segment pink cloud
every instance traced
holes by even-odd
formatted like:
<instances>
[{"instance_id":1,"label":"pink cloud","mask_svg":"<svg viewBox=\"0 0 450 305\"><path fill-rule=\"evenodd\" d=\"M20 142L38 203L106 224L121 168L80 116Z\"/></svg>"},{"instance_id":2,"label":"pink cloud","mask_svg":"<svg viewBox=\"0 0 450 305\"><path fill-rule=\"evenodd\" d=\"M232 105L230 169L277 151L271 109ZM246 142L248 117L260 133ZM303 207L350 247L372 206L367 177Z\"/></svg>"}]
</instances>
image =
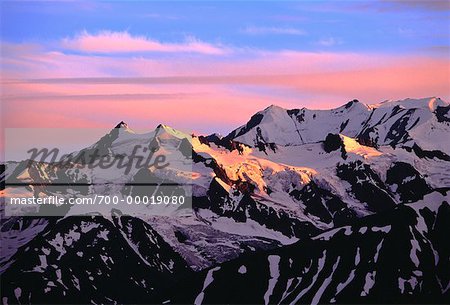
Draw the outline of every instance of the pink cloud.
<instances>
[{"instance_id":1,"label":"pink cloud","mask_svg":"<svg viewBox=\"0 0 450 305\"><path fill-rule=\"evenodd\" d=\"M167 124L188 132L196 130L204 132L211 131L217 131L225 133L247 121L250 116L255 112L255 108L260 109L264 108L274 100L257 96L235 94L219 86L214 86L214 93L208 92L200 96L190 95L168 100L163 97L155 99L143 98L136 98L132 96L122 96L118 98L111 98L107 96L86 96L80 95L77 99L60 96L59 98L32 100L25 98L20 98L5 100L3 106L3 124L9 128L25 127L30 128L42 127L55 128L87 128L94 127L111 128L120 121L126 121L132 128L149 130L161 123Z\"/></svg>"},{"instance_id":2,"label":"pink cloud","mask_svg":"<svg viewBox=\"0 0 450 305\"><path fill-rule=\"evenodd\" d=\"M231 57L175 56L164 59L86 55L77 55L44 50L40 46L3 44L2 49L3 53L1 95L3 106L3 124L7 127L86 127L98 126L109 128L121 120L128 121L132 127L150 129L162 122L182 129L206 132L219 131L224 133L246 122L251 115L271 104L277 104L284 107L304 107L324 109L341 105L355 97L366 103L375 103L386 99L437 96L449 101L450 62L448 58L432 58L410 55L398 56L382 54L324 53L297 52L293 51L267 52L249 50L244 54L235 54Z\"/></svg>"},{"instance_id":3,"label":"pink cloud","mask_svg":"<svg viewBox=\"0 0 450 305\"><path fill-rule=\"evenodd\" d=\"M122 53L145 52L188 52L212 55L221 55L228 52L225 48L204 42L192 37L187 37L186 41L181 43L165 43L143 36L133 36L126 32L119 32L103 31L96 34L91 34L85 31L72 38L64 38L61 44L63 48L77 51L93 53Z\"/></svg>"},{"instance_id":4,"label":"pink cloud","mask_svg":"<svg viewBox=\"0 0 450 305\"><path fill-rule=\"evenodd\" d=\"M297 105L315 107L314 101L330 98L328 104L344 103L347 99L357 98L368 103L375 103L390 98L437 96L448 100L450 93L448 82L450 75L448 68L450 64L449 60L413 56L402 58L345 54L280 54L269 58L265 56L248 60L206 62L182 61L165 62L161 60L158 65L148 64L153 66L152 73L158 75L150 78L144 60L139 64L130 59L126 68L111 60L118 68L138 75L134 77L109 77L99 76L83 78L75 74L74 78L62 78L38 80L34 82L5 83L3 90L4 98L12 97L28 96L32 99L57 99L59 95L74 99L76 95L93 99L103 95L112 99L124 99L128 95L140 95L144 98L153 99L152 95L174 100L183 94L192 95L199 98L212 92L222 97L231 91L224 91L226 87L234 87L234 94L245 96L249 89L262 98L282 95L288 100L297 100ZM58 73L65 71L63 66ZM44 70L43 75L49 73ZM215 100L214 94L210 97Z\"/></svg>"}]
</instances>

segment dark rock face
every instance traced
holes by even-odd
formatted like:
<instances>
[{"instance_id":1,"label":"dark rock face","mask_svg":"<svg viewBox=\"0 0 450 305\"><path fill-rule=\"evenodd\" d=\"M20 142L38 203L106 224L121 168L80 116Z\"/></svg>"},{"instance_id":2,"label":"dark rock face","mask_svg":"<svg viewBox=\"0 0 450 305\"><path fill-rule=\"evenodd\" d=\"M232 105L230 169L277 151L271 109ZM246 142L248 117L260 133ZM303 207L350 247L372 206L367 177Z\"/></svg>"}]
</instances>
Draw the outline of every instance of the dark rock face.
<instances>
[{"instance_id":1,"label":"dark rock face","mask_svg":"<svg viewBox=\"0 0 450 305\"><path fill-rule=\"evenodd\" d=\"M377 136L373 138L369 135L375 131L375 128L373 127L369 127L365 129L357 136L357 140L359 144L371 147L377 148L379 145L378 146L379 137Z\"/></svg>"},{"instance_id":2,"label":"dark rock face","mask_svg":"<svg viewBox=\"0 0 450 305\"><path fill-rule=\"evenodd\" d=\"M205 137L207 141L215 143L221 140L222 139L221 135L220 137L216 134L213 134L209 135Z\"/></svg>"},{"instance_id":3,"label":"dark rock face","mask_svg":"<svg viewBox=\"0 0 450 305\"><path fill-rule=\"evenodd\" d=\"M211 140L204 136L199 135L201 136L198 136L199 141L202 145L203 144L210 146L209 142L214 142L214 140L219 141L221 140L217 137L212 138Z\"/></svg>"},{"instance_id":4,"label":"dark rock face","mask_svg":"<svg viewBox=\"0 0 450 305\"><path fill-rule=\"evenodd\" d=\"M419 209L401 205L390 211L359 219L344 227L338 227L313 238L304 239L292 245L269 251L243 255L236 259L204 271L194 272L187 267L181 257L147 223L133 217L115 216L112 221L99 217L72 217L64 219L48 228L15 255L12 265L2 276L2 297L7 298L8 304L23 303L41 304L88 303L109 303L142 304L170 302L177 304L190 304L200 302L211 304L311 303L391 303L402 304L445 303L449 296L445 289L449 283L450 249L446 235L450 221L450 205L446 202L430 204L440 208L431 210L427 207ZM176 235L180 242L188 242L186 235L181 231L176 231Z\"/></svg>"},{"instance_id":5,"label":"dark rock face","mask_svg":"<svg viewBox=\"0 0 450 305\"><path fill-rule=\"evenodd\" d=\"M414 143L412 147L409 147L405 146L401 148L403 148L409 152L413 152L420 158L434 159L434 158L446 161L450 161L450 156L443 152L438 150L424 150L419 146L415 143Z\"/></svg>"},{"instance_id":6,"label":"dark rock face","mask_svg":"<svg viewBox=\"0 0 450 305\"><path fill-rule=\"evenodd\" d=\"M329 133L326 138L323 144L323 149L324 147L325 152L329 153L333 151L337 150L341 148L343 144L342 140L338 134L333 134Z\"/></svg>"},{"instance_id":7,"label":"dark rock face","mask_svg":"<svg viewBox=\"0 0 450 305\"><path fill-rule=\"evenodd\" d=\"M344 159L347 159L347 153L345 149L345 146L339 134L333 134L329 133L323 143L323 147L325 152L329 153L336 150L340 149L341 153L341 157Z\"/></svg>"},{"instance_id":8,"label":"dark rock face","mask_svg":"<svg viewBox=\"0 0 450 305\"><path fill-rule=\"evenodd\" d=\"M436 107L435 114L438 121L439 122L446 123L450 123L450 105L448 106L444 106L446 107L440 106Z\"/></svg>"},{"instance_id":9,"label":"dark rock face","mask_svg":"<svg viewBox=\"0 0 450 305\"><path fill-rule=\"evenodd\" d=\"M6 165L2 163L0 165L0 175L1 179L0 183L1 189L4 189L5 178L4 178L6 167Z\"/></svg>"},{"instance_id":10,"label":"dark rock face","mask_svg":"<svg viewBox=\"0 0 450 305\"><path fill-rule=\"evenodd\" d=\"M109 303L113 301L121 303L149 303L162 302L160 293L175 283L173 274L185 276L189 271L183 260L148 224L137 218L125 217L116 218L113 223L101 217L72 217L62 220L56 225L38 235L27 246L22 248L13 257L14 261L10 267L2 276L1 288L3 300L7 300L8 304L20 303L43 304L88 303Z\"/></svg>"},{"instance_id":11,"label":"dark rock face","mask_svg":"<svg viewBox=\"0 0 450 305\"><path fill-rule=\"evenodd\" d=\"M342 225L348 223L356 216L354 212L346 206L348 205L341 200L341 199L327 190L321 188L313 181L299 190L295 189L289 193L291 196L300 201L306 206L305 213L314 215L319 218L323 223L330 223L333 221L334 225Z\"/></svg>"},{"instance_id":12,"label":"dark rock face","mask_svg":"<svg viewBox=\"0 0 450 305\"><path fill-rule=\"evenodd\" d=\"M395 148L411 139L408 131L418 124L419 120L417 117L414 122L412 120L413 116L417 113L418 109L404 109L397 105L387 112L383 113L380 119L374 120L377 114L385 110L377 108L371 111L369 118L366 121L356 138L360 144L373 147L377 147L381 145L389 145ZM388 126L387 134L384 138L380 138L378 130L386 127Z\"/></svg>"},{"instance_id":13,"label":"dark rock face","mask_svg":"<svg viewBox=\"0 0 450 305\"><path fill-rule=\"evenodd\" d=\"M399 144L404 143L410 139L408 131L411 127L407 128L410 118L415 110L413 109L409 109L398 119L392 125L388 132L384 140L385 142L389 141L390 146L396 147ZM393 113L391 116L395 114Z\"/></svg>"},{"instance_id":14,"label":"dark rock face","mask_svg":"<svg viewBox=\"0 0 450 305\"><path fill-rule=\"evenodd\" d=\"M349 122L349 119L341 123L339 130L339 132L341 132L345 129Z\"/></svg>"},{"instance_id":15,"label":"dark rock face","mask_svg":"<svg viewBox=\"0 0 450 305\"><path fill-rule=\"evenodd\" d=\"M247 145L238 142L231 139L227 137L219 138L216 134L205 137L200 135L198 138L200 142L201 143L210 146L210 142L215 144L219 147L223 147L231 151L237 150L241 155L244 150L244 149Z\"/></svg>"},{"instance_id":16,"label":"dark rock face","mask_svg":"<svg viewBox=\"0 0 450 305\"><path fill-rule=\"evenodd\" d=\"M305 118L304 120L305 113L305 109L290 109L292 110L287 110L288 115L296 119L298 123L300 123L304 122Z\"/></svg>"},{"instance_id":17,"label":"dark rock face","mask_svg":"<svg viewBox=\"0 0 450 305\"><path fill-rule=\"evenodd\" d=\"M360 102L356 99L355 99L351 101L350 101L346 104L344 105L345 109L348 109L350 108L355 104Z\"/></svg>"},{"instance_id":18,"label":"dark rock face","mask_svg":"<svg viewBox=\"0 0 450 305\"><path fill-rule=\"evenodd\" d=\"M115 128L128 128L128 124L123 121L122 121L116 125Z\"/></svg>"},{"instance_id":19,"label":"dark rock face","mask_svg":"<svg viewBox=\"0 0 450 305\"><path fill-rule=\"evenodd\" d=\"M277 211L273 208L257 202L247 193L243 194L242 198L238 199L232 198L229 194L220 184L215 178L212 182L208 192L208 199L209 203L208 208L216 214L220 216L231 218L237 222L245 222L249 219L276 231L280 232L284 235L290 237L304 238L316 234L320 231L310 223L301 221L294 216L282 210ZM236 189L233 194L237 196L242 192Z\"/></svg>"},{"instance_id":20,"label":"dark rock face","mask_svg":"<svg viewBox=\"0 0 450 305\"><path fill-rule=\"evenodd\" d=\"M369 209L375 212L380 212L394 207L395 203L390 195L388 190L379 177L367 164L363 164L361 161L358 161L347 164L342 164L337 166L337 176L351 184L351 190L355 197L359 201L367 203Z\"/></svg>"},{"instance_id":21,"label":"dark rock face","mask_svg":"<svg viewBox=\"0 0 450 305\"><path fill-rule=\"evenodd\" d=\"M391 190L394 191L400 195L400 200L403 202L414 202L419 200L423 198L423 196L431 192L431 189L418 171L414 167L407 163L401 162L395 162L391 168L389 168L387 172L386 183L391 186Z\"/></svg>"},{"instance_id":22,"label":"dark rock face","mask_svg":"<svg viewBox=\"0 0 450 305\"><path fill-rule=\"evenodd\" d=\"M443 243L444 237L442 227L446 221L445 230L449 228L450 212L448 203L443 202L435 215L427 208L419 212L407 206L398 206L395 210L362 219L350 226L334 229L317 237L266 253L250 255L194 275L189 285L170 298L177 303L190 303L200 300L208 304L260 304L264 303L277 304L281 303L316 304L320 303L357 304L379 303L386 304L404 304L447 303L449 295L445 288L449 282L449 245ZM418 226L424 218L422 214L427 215L427 226ZM421 233L427 237L427 243L421 237ZM436 264L437 253L440 258Z\"/></svg>"},{"instance_id":23,"label":"dark rock face","mask_svg":"<svg viewBox=\"0 0 450 305\"><path fill-rule=\"evenodd\" d=\"M236 130L231 133L224 138L231 140L247 132L251 129L258 125L264 117L264 115L259 113L253 115L243 128L238 132Z\"/></svg>"},{"instance_id":24,"label":"dark rock face","mask_svg":"<svg viewBox=\"0 0 450 305\"><path fill-rule=\"evenodd\" d=\"M257 133L256 138L254 141L254 147L258 148L258 150L264 152L266 155L267 153L267 147L275 153L277 148L276 144L267 142L266 141L262 135L262 132L260 127L258 126L256 129Z\"/></svg>"},{"instance_id":25,"label":"dark rock face","mask_svg":"<svg viewBox=\"0 0 450 305\"><path fill-rule=\"evenodd\" d=\"M438 254L442 258L446 258L450 257L450 246L448 242L448 235L450 215L450 206L448 202L446 202L440 206L435 217L428 207L421 210L421 214L425 219L425 215L427 215L427 226L432 228L427 236L433 245ZM450 261L449 259L439 259L436 265L436 270L437 278L440 279L440 284L441 291L445 282L448 286L450 282ZM450 292L447 288L446 298L447 302L450 298Z\"/></svg>"},{"instance_id":26,"label":"dark rock face","mask_svg":"<svg viewBox=\"0 0 450 305\"><path fill-rule=\"evenodd\" d=\"M8 218L2 217L0 222L1 228L0 234L1 234L1 252L2 257L0 259L0 276L8 268L11 263L11 258L19 248L27 244L41 232L49 226L53 225L58 219L57 217L50 217L46 218L38 217L10 217Z\"/></svg>"}]
</instances>

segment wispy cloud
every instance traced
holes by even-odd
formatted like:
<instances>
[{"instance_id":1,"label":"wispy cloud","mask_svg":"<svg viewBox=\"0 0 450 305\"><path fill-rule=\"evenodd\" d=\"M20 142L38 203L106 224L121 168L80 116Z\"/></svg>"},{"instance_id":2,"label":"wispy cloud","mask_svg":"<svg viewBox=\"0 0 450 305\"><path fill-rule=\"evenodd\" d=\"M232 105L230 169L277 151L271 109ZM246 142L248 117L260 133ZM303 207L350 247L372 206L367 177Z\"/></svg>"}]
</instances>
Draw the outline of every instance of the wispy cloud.
<instances>
[{"instance_id":1,"label":"wispy cloud","mask_svg":"<svg viewBox=\"0 0 450 305\"><path fill-rule=\"evenodd\" d=\"M199 40L189 35L184 42L178 43L169 43L163 42L143 36L134 36L125 31L123 32L102 31L96 34L92 34L84 31L74 37L62 39L61 46L65 49L91 53L125 53L148 52L183 52L198 53L212 55L222 55L228 53L230 50L222 46L212 44Z\"/></svg>"},{"instance_id":2,"label":"wispy cloud","mask_svg":"<svg viewBox=\"0 0 450 305\"><path fill-rule=\"evenodd\" d=\"M175 86L165 93L185 93L186 88L197 88L196 92L212 92L226 100L226 94L210 89L214 86L256 86L262 88L277 88L281 90L294 90L293 97L299 92L309 92L317 97L325 94L341 101L341 97L356 96L374 102L388 97L421 96L437 95L448 99L448 58L430 58L419 56L394 55L374 53L318 52L278 51L262 53L257 52L244 54L236 53L231 56L207 57L193 57L188 60L183 56L171 56L167 58L125 57L120 56L87 54L80 55L49 51L32 45L3 45L3 97L18 97L62 95L66 98L81 92L90 97L106 94L117 94L122 99L136 99L143 94L161 94L161 88L168 90L169 86ZM19 86L7 79L21 79L26 81ZM155 86L159 88L155 91L146 91ZM216 100L214 94L210 100Z\"/></svg>"},{"instance_id":3,"label":"wispy cloud","mask_svg":"<svg viewBox=\"0 0 450 305\"><path fill-rule=\"evenodd\" d=\"M289 107L327 108L339 105L351 98L358 98L365 102L378 102L387 98L403 98L407 96L439 96L448 100L449 57L429 58L420 56L371 53L274 51L261 52L249 50L244 54L237 52L229 56L191 56L187 61L186 56L177 54L156 59L151 56L117 56L113 54L78 54L59 52L38 45L2 43L2 80L0 89L6 126L15 127L45 126L53 128L63 124L87 126L101 122L107 125L122 120L136 122L147 127L150 121L188 128L194 121L197 129L211 131L218 129L227 131L243 122L254 112L274 103Z\"/></svg>"},{"instance_id":4,"label":"wispy cloud","mask_svg":"<svg viewBox=\"0 0 450 305\"><path fill-rule=\"evenodd\" d=\"M250 26L245 28L240 32L251 35L266 35L270 34L279 35L306 35L305 31L300 29L289 27L264 27Z\"/></svg>"}]
</instances>

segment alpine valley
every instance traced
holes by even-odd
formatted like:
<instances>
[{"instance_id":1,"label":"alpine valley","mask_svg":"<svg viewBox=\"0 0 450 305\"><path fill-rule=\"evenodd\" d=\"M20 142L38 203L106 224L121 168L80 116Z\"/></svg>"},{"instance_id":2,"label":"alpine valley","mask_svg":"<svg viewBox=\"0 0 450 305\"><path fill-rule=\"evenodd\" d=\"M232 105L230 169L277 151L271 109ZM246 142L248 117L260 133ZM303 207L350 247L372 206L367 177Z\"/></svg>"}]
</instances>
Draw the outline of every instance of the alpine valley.
<instances>
[{"instance_id":1,"label":"alpine valley","mask_svg":"<svg viewBox=\"0 0 450 305\"><path fill-rule=\"evenodd\" d=\"M450 298L450 132L450 105L438 98L394 100L370 106L354 100L338 108L329 110L289 109L271 106L253 115L248 122L226 135L189 135L162 124L149 133L136 133L123 121L96 143L72 154L73 157L96 149L111 157L131 155L134 145L155 146L169 156L170 167L157 173L149 168L134 169L125 175L107 169L72 166L64 168L48 162L6 162L1 169L2 190L1 249L0 263L2 304L312 304L346 304L391 303L450 304ZM151 215L142 204L134 215L125 215L112 206L100 213L81 206L70 207L62 216L34 217L5 215L5 198L9 196L61 196L60 184L69 185L71 195L86 196L101 193L138 195L147 188L127 185L145 175L153 175L162 181L181 184L192 183L192 207L167 216ZM185 168L183 161L191 157L191 167Z\"/></svg>"}]
</instances>

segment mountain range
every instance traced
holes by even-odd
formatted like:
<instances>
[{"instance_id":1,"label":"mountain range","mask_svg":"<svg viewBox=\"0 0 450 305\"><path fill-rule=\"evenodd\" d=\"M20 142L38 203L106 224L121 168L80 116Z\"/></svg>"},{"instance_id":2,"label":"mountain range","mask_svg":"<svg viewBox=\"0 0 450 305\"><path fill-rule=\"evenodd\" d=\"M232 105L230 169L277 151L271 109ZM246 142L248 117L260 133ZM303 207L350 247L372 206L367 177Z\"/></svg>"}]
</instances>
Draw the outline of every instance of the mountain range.
<instances>
[{"instance_id":1,"label":"mountain range","mask_svg":"<svg viewBox=\"0 0 450 305\"><path fill-rule=\"evenodd\" d=\"M123 121L95 143L71 154L73 158L96 150L107 156L129 156L136 145L156 148L168 156L171 165L161 172L149 168L133 169L127 174L109 169L81 167L76 161L66 168L50 162L9 161L2 165L1 246L1 296L3 304L147 304L154 303L191 304L229 304L416 303L450 303L450 244L445 237L450 228L450 105L437 97L383 102L373 106L354 100L332 110L286 109L273 105L253 115L248 122L226 135L191 135L161 124L148 133L137 134ZM192 208L178 210L169 215L155 215L148 212L151 207L140 206L130 216L111 205L98 212L94 207L74 206L64 210L60 216L5 216L5 198L19 194L23 196L89 196L102 193L138 196L147 192L149 187L135 184L141 177L151 177L165 183L190 186ZM67 185L62 193L60 184Z\"/></svg>"}]
</instances>

